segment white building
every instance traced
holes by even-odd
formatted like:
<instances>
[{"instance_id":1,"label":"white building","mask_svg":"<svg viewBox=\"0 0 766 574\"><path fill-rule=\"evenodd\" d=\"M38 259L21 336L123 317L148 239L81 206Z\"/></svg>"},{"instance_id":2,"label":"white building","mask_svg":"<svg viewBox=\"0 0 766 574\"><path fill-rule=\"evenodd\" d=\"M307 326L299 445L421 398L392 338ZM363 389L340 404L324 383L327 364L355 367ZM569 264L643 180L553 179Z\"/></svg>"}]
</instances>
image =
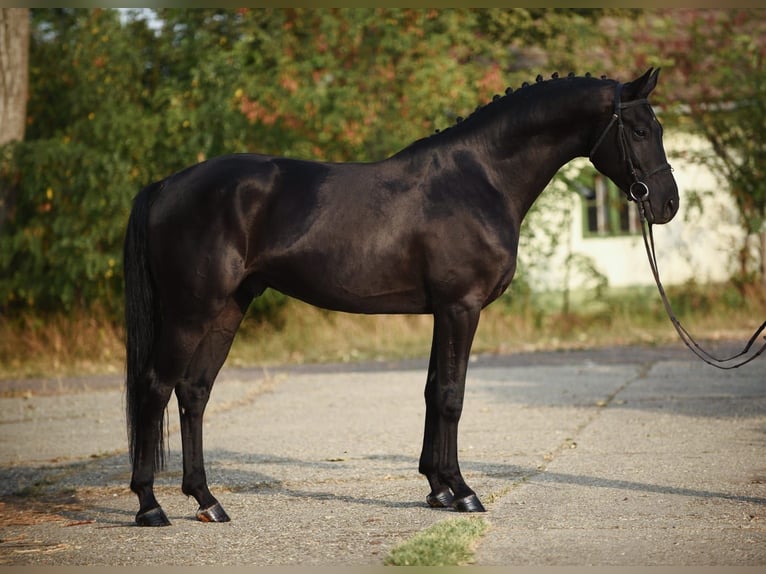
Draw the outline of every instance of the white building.
<instances>
[{"instance_id":1,"label":"white building","mask_svg":"<svg viewBox=\"0 0 766 574\"><path fill-rule=\"evenodd\" d=\"M582 169L589 170L593 188L573 193L570 185L554 181L559 188L554 201L545 200L548 189L538 201L544 203L531 218L529 225L538 225L543 217L562 217L555 210L569 211L561 228L568 228L568 236L561 237L552 257L544 267L534 265L529 271L536 289L551 290L572 289L585 286L585 278L570 268L568 277L566 261L570 254L588 258L598 272L605 276L610 287L652 285L653 281L645 250L635 205L626 201L624 194L594 170L587 159L579 159L563 169L576 172ZM734 255L741 245L743 233L736 223L736 215L729 194L719 188L719 182L706 166L694 163L686 152L694 145L699 151L705 143L688 135L674 137L666 132L665 147L679 190L680 210L669 224L653 226L661 280L668 285L683 283L693 279L701 283L725 281L733 272ZM695 194L702 199L702 209L695 207L691 197ZM524 260L534 256L534 251L525 254L523 245L520 257ZM561 193L564 186L569 191Z\"/></svg>"}]
</instances>

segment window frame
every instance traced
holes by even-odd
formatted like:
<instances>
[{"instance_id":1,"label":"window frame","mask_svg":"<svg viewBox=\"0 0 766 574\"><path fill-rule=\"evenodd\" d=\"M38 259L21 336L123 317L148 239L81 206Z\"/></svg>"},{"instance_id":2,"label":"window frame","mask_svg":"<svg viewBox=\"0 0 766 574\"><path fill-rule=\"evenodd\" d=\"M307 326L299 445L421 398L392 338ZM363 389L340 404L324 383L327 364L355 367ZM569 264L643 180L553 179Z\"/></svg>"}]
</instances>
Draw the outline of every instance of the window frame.
<instances>
[{"instance_id":1,"label":"window frame","mask_svg":"<svg viewBox=\"0 0 766 574\"><path fill-rule=\"evenodd\" d=\"M636 236L641 234L641 225L638 213L627 199L624 194L614 183L601 173L595 172L592 179L592 186L588 195L582 195L582 203L583 223L582 228L583 238L602 238Z\"/></svg>"}]
</instances>

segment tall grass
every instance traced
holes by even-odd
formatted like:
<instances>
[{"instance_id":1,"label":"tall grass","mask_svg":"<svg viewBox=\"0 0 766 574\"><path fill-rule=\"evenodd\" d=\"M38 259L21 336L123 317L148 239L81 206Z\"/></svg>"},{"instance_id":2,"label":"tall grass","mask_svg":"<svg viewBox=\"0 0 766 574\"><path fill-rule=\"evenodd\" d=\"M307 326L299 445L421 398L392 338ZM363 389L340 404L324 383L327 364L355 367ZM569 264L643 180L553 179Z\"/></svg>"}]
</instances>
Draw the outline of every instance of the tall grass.
<instances>
[{"instance_id":1,"label":"tall grass","mask_svg":"<svg viewBox=\"0 0 766 574\"><path fill-rule=\"evenodd\" d=\"M562 313L563 293L548 293L530 296L505 296L483 311L473 349L473 353L498 353L629 344L665 345L678 341L655 290L648 288L609 290L596 299L591 292L569 293L569 313ZM415 358L428 358L432 334L432 318L427 315L364 316L324 311L295 300L289 300L277 309L245 320L233 345L227 365L236 366ZM95 311L69 315L0 317L0 378L43 377L100 373L122 373L124 359L122 322ZM699 339L743 339L766 318L766 293L756 285L701 285L690 283L669 289L669 296L682 322Z\"/></svg>"},{"instance_id":2,"label":"tall grass","mask_svg":"<svg viewBox=\"0 0 766 574\"><path fill-rule=\"evenodd\" d=\"M48 377L81 374L101 374L122 372L124 362L123 331L121 322L109 319L104 311L98 310L89 313L79 312L41 316L29 314L11 318L0 316L0 378Z\"/></svg>"}]
</instances>

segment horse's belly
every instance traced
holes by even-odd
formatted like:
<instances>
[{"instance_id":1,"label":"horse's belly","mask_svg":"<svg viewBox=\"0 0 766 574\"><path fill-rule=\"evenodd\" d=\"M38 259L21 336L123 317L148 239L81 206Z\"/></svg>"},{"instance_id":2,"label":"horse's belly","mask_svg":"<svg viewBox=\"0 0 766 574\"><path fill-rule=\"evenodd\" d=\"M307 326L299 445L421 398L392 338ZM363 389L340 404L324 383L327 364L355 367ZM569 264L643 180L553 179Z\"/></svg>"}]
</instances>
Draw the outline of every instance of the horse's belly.
<instances>
[{"instance_id":1,"label":"horse's belly","mask_svg":"<svg viewBox=\"0 0 766 574\"><path fill-rule=\"evenodd\" d=\"M318 307L345 312L371 314L424 313L431 312L425 287L417 272L398 258L390 259L384 258L371 260L362 257L335 258L315 254L275 265L265 273L267 284L274 289Z\"/></svg>"},{"instance_id":2,"label":"horse's belly","mask_svg":"<svg viewBox=\"0 0 766 574\"><path fill-rule=\"evenodd\" d=\"M281 284L277 283L272 286L279 291L315 306L331 310L351 313L372 314L417 314L430 312L430 307L422 293L414 290L394 290L376 293L351 291L340 286L326 286L314 284L310 286L292 284Z\"/></svg>"}]
</instances>

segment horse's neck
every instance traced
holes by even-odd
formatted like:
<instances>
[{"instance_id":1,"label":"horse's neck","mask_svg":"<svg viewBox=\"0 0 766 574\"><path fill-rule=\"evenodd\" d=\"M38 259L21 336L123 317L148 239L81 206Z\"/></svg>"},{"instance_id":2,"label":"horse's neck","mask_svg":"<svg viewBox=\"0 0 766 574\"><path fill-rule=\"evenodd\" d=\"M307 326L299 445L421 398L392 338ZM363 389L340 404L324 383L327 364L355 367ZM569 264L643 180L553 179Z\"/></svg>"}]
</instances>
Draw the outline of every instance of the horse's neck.
<instances>
[{"instance_id":1,"label":"horse's neck","mask_svg":"<svg viewBox=\"0 0 766 574\"><path fill-rule=\"evenodd\" d=\"M588 155L596 130L603 129L613 92L613 82L579 78L579 83L568 90L566 84L550 85L535 85L521 89L530 91L508 96L480 111L461 123L439 134L417 141L391 158L394 161L403 161L411 165L430 165L432 156L446 153L471 151L482 166L485 174L500 189L507 193L513 216L519 223L559 169L574 158Z\"/></svg>"},{"instance_id":2,"label":"horse's neck","mask_svg":"<svg viewBox=\"0 0 766 574\"><path fill-rule=\"evenodd\" d=\"M579 135L567 134L557 138L554 143L520 149L499 161L495 165L498 172L506 184L506 189L511 203L515 205L519 221L523 218L558 171L569 162L577 157L587 154L586 146Z\"/></svg>"},{"instance_id":3,"label":"horse's neck","mask_svg":"<svg viewBox=\"0 0 766 574\"><path fill-rule=\"evenodd\" d=\"M595 131L599 129L603 119L608 90L596 90L588 94L561 95L547 99L541 98L526 109L519 109L497 119L497 126L478 126L474 137L481 138L480 133L484 133L485 142L483 146L494 156L491 163L498 177L503 180L520 221L557 172L566 164L575 158L588 155Z\"/></svg>"}]
</instances>

